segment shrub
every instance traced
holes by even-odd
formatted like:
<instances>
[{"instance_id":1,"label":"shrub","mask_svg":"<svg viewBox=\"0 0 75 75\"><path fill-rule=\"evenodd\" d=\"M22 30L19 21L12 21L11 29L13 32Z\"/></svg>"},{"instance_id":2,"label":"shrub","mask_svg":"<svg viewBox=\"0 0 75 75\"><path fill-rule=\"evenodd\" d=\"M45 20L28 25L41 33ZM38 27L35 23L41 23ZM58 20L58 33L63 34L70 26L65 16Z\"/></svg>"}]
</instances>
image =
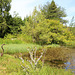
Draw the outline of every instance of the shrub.
<instances>
[{"instance_id":1,"label":"shrub","mask_svg":"<svg viewBox=\"0 0 75 75\"><path fill-rule=\"evenodd\" d=\"M22 41L23 43L27 42L28 43L32 43L33 41L32 40L32 36L25 34L18 34L17 37L17 39Z\"/></svg>"}]
</instances>

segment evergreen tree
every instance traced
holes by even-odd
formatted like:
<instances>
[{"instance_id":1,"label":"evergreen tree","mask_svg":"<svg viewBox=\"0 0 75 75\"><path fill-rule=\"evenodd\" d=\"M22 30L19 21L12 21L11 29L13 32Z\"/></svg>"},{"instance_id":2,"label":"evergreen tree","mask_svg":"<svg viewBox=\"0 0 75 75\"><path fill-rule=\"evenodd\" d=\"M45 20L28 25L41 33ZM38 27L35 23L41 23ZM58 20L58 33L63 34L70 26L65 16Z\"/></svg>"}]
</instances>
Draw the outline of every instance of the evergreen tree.
<instances>
[{"instance_id":1,"label":"evergreen tree","mask_svg":"<svg viewBox=\"0 0 75 75\"><path fill-rule=\"evenodd\" d=\"M57 13L58 9L57 11L57 6L56 6L54 1L52 1L48 8L47 19L55 19L57 17Z\"/></svg>"},{"instance_id":2,"label":"evergreen tree","mask_svg":"<svg viewBox=\"0 0 75 75\"><path fill-rule=\"evenodd\" d=\"M53 1L51 3L47 3L47 4L43 6L44 7L40 9L43 11L46 18L47 19L51 19L60 20L60 22L65 23L67 22L67 20L63 20L63 16L64 17L68 16L66 15L63 8L59 7L57 7L57 6L54 1L55 0L51 0Z\"/></svg>"},{"instance_id":3,"label":"evergreen tree","mask_svg":"<svg viewBox=\"0 0 75 75\"><path fill-rule=\"evenodd\" d=\"M2 17L8 17L6 16L10 14L9 13L11 6L10 4L11 0L0 0L0 15L2 15Z\"/></svg>"},{"instance_id":4,"label":"evergreen tree","mask_svg":"<svg viewBox=\"0 0 75 75\"><path fill-rule=\"evenodd\" d=\"M7 21L8 27L8 32L12 34L18 34L21 30L20 26L21 27L23 24L24 26L24 23L22 19L20 19L22 18L18 16L18 13L14 12L14 17L10 16L9 15L7 20L8 20L10 21Z\"/></svg>"}]
</instances>

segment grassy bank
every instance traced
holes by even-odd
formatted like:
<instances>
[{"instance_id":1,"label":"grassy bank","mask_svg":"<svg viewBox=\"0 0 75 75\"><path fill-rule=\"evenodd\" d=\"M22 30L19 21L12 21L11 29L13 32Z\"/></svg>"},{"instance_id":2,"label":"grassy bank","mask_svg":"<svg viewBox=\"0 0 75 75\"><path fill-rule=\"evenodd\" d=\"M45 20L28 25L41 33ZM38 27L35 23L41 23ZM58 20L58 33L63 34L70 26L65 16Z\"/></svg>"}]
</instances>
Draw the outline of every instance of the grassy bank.
<instances>
[{"instance_id":1,"label":"grassy bank","mask_svg":"<svg viewBox=\"0 0 75 75\"><path fill-rule=\"evenodd\" d=\"M37 48L38 49L43 47L40 45L34 44L26 43L24 44L8 44L4 45L4 51L5 51L3 56L1 57L0 58L0 75L74 75L70 72L72 71L67 71L64 69L57 68L51 67L48 65L44 66L43 68L39 68L35 71L33 70L29 71L30 73L31 74L26 74L23 70L21 66L22 61L18 58L15 58L15 56L11 54L23 53L27 52L27 48L29 47L32 48L36 46ZM46 52L45 58L47 58L45 59L49 61L58 58L56 59L60 60L58 59L63 57L61 56L66 54L63 54L65 50L66 53L66 49L64 48L62 49L59 45L53 44L51 45L45 45L45 48L48 48ZM26 60L25 63L28 63Z\"/></svg>"},{"instance_id":2,"label":"grassy bank","mask_svg":"<svg viewBox=\"0 0 75 75\"><path fill-rule=\"evenodd\" d=\"M31 44L27 43L25 44L8 44L4 45L4 52L5 54L9 54L20 53L27 52L27 48L29 47L32 48L36 46L38 48L42 47L41 46L36 44ZM1 44L0 46L1 48Z\"/></svg>"},{"instance_id":3,"label":"grassy bank","mask_svg":"<svg viewBox=\"0 0 75 75\"><path fill-rule=\"evenodd\" d=\"M3 57L0 57L0 75L25 75L25 71L24 73L23 70L21 67L21 63L20 65L21 61L21 60L10 55L6 54L5 53ZM36 72L32 71L31 74L32 75L74 75L70 72L72 71L67 71L64 69L62 69L52 68L48 66L44 66L41 70L40 68L35 71ZM25 63L26 63L26 62L25 61ZM9 64L10 64L10 65L9 66ZM26 75L27 75L27 74L26 73Z\"/></svg>"},{"instance_id":4,"label":"grassy bank","mask_svg":"<svg viewBox=\"0 0 75 75\"><path fill-rule=\"evenodd\" d=\"M71 42L67 42L66 46L70 48L75 48L75 41L69 41Z\"/></svg>"}]
</instances>

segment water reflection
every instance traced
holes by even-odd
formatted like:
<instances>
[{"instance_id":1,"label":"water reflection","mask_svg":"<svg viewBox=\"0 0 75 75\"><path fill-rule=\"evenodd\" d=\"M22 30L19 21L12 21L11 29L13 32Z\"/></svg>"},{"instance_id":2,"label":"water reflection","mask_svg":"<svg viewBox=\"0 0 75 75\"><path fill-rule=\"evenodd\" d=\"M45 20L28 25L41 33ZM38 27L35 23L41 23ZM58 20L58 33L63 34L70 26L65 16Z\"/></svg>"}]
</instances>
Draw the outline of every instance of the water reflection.
<instances>
[{"instance_id":1,"label":"water reflection","mask_svg":"<svg viewBox=\"0 0 75 75\"><path fill-rule=\"evenodd\" d=\"M74 51L71 55L71 58L67 61L69 62L63 63L67 66L65 68L66 70L71 69L73 73L74 72L75 74L75 53Z\"/></svg>"}]
</instances>

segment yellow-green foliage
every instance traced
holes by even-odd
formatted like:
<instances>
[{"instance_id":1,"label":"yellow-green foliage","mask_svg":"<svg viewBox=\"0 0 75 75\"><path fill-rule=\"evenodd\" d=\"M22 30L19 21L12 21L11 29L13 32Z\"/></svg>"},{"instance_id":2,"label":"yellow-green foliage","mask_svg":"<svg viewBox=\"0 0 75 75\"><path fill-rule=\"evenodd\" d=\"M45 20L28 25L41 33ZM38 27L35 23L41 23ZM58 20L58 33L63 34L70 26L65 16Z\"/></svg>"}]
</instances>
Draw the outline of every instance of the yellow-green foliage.
<instances>
[{"instance_id":1,"label":"yellow-green foliage","mask_svg":"<svg viewBox=\"0 0 75 75\"><path fill-rule=\"evenodd\" d=\"M9 44L21 44L24 43L22 44L27 43L32 43L33 42L32 37L32 36L25 34L16 34L18 35L7 34L4 38L0 38L0 44L4 44L2 43Z\"/></svg>"},{"instance_id":2,"label":"yellow-green foliage","mask_svg":"<svg viewBox=\"0 0 75 75\"><path fill-rule=\"evenodd\" d=\"M74 39L74 37L70 31L68 31L68 30L64 25L63 27L63 23L62 25L59 21L55 20L52 20L46 19L36 24L35 28L30 28L27 33L28 33L33 36L33 38L37 41L35 42L39 42L43 44L57 43L60 44L58 43L62 43L62 44L67 42L69 39L70 41ZM29 32L29 30L30 30L30 31Z\"/></svg>"},{"instance_id":3,"label":"yellow-green foliage","mask_svg":"<svg viewBox=\"0 0 75 75\"><path fill-rule=\"evenodd\" d=\"M17 37L17 39L22 41L22 43L26 43L24 42L28 43L32 43L33 42L32 37L32 36L25 34L18 34Z\"/></svg>"},{"instance_id":4,"label":"yellow-green foliage","mask_svg":"<svg viewBox=\"0 0 75 75\"><path fill-rule=\"evenodd\" d=\"M72 33L68 30L66 26L65 26L58 20L45 19L44 14L43 16L43 12L39 12L35 9L33 12L32 16L30 16L28 21L26 21L26 26L24 26L22 27L22 31L25 35L26 32L27 34L32 36L33 39L35 39L35 41L41 44L47 44L54 43L61 44L66 43L69 39L70 41L75 39L74 38L74 37Z\"/></svg>"}]
</instances>

